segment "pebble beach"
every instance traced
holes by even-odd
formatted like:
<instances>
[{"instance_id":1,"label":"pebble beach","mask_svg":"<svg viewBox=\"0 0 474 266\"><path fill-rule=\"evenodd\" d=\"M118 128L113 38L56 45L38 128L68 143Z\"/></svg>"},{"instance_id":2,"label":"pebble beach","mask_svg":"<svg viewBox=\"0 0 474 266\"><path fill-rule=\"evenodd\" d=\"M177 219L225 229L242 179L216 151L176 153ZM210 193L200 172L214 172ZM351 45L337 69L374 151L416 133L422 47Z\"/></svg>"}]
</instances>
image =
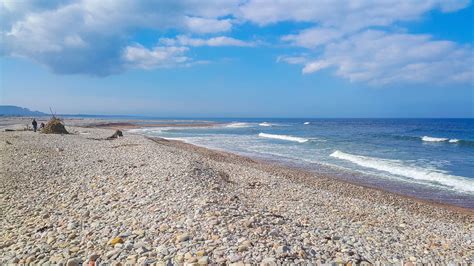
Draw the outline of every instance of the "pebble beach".
<instances>
[{"instance_id":1,"label":"pebble beach","mask_svg":"<svg viewBox=\"0 0 474 266\"><path fill-rule=\"evenodd\" d=\"M474 260L474 210L423 201L340 181L332 177L271 164L228 153L203 148L180 142L142 136L124 131L124 136L113 140L106 140L115 130L102 128L68 127L69 135L44 134L27 131L0 132L0 264L63 265L149 265L182 264L204 265L209 264L256 264L271 265L297 263L407 264L428 263L455 263L472 264Z\"/></svg>"}]
</instances>

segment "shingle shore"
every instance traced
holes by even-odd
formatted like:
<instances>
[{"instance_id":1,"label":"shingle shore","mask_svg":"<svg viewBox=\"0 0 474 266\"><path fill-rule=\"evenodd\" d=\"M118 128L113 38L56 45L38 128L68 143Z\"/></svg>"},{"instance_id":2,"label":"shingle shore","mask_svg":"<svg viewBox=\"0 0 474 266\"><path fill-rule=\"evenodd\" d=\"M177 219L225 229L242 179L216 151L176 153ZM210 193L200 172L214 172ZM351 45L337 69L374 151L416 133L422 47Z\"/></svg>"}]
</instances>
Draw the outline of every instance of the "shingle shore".
<instances>
[{"instance_id":1,"label":"shingle shore","mask_svg":"<svg viewBox=\"0 0 474 266\"><path fill-rule=\"evenodd\" d=\"M275 263L378 262L387 263L414 262L457 262L472 263L473 256L474 218L473 211L434 205L381 191L349 184L327 177L254 161L240 156L213 151L174 141L154 140L142 136L125 133L125 137L114 140L100 140L112 134L113 130L71 127L72 135L48 135L30 132L0 132L0 264L14 263L88 265L92 261L99 264L139 264L186 263L199 264L234 263L271 264Z\"/></svg>"}]
</instances>

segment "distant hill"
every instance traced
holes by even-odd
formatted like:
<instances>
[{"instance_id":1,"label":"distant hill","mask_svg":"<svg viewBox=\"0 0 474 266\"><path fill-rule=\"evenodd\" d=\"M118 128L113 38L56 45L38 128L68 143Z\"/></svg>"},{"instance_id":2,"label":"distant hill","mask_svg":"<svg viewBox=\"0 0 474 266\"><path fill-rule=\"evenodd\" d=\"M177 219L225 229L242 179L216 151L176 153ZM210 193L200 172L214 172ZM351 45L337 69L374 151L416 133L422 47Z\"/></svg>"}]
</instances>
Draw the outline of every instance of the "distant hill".
<instances>
[{"instance_id":1,"label":"distant hill","mask_svg":"<svg viewBox=\"0 0 474 266\"><path fill-rule=\"evenodd\" d=\"M27 108L17 107L19 106L7 105L0 105L0 116L43 116L47 115L47 114L37 111L32 111Z\"/></svg>"}]
</instances>

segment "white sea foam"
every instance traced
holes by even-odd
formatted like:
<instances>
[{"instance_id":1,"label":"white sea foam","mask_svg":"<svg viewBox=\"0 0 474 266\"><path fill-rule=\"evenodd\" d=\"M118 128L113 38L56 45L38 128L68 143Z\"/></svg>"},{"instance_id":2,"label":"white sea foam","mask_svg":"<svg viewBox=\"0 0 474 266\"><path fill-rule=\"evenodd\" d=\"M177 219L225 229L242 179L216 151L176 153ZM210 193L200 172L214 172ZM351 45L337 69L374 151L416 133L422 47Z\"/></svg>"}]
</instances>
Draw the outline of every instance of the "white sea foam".
<instances>
[{"instance_id":1,"label":"white sea foam","mask_svg":"<svg viewBox=\"0 0 474 266\"><path fill-rule=\"evenodd\" d=\"M304 122L304 125L309 125L311 123L309 122Z\"/></svg>"},{"instance_id":2,"label":"white sea foam","mask_svg":"<svg viewBox=\"0 0 474 266\"><path fill-rule=\"evenodd\" d=\"M131 133L144 134L148 134L153 133L157 134L162 132L166 128L161 128L152 127L148 128L141 128L126 130Z\"/></svg>"},{"instance_id":3,"label":"white sea foam","mask_svg":"<svg viewBox=\"0 0 474 266\"><path fill-rule=\"evenodd\" d=\"M296 142L303 143L308 141L308 139L299 137L284 135L271 134L263 133L259 133L259 135L257 136L264 138L276 139L290 141Z\"/></svg>"},{"instance_id":4,"label":"white sea foam","mask_svg":"<svg viewBox=\"0 0 474 266\"><path fill-rule=\"evenodd\" d=\"M441 138L427 136L423 136L421 139L426 142L440 142L457 143L461 141L462 140L457 139Z\"/></svg>"},{"instance_id":5,"label":"white sea foam","mask_svg":"<svg viewBox=\"0 0 474 266\"><path fill-rule=\"evenodd\" d=\"M421 139L422 141L429 142L442 142L450 140L447 138L440 138L427 136L423 136Z\"/></svg>"},{"instance_id":6,"label":"white sea foam","mask_svg":"<svg viewBox=\"0 0 474 266\"><path fill-rule=\"evenodd\" d=\"M251 125L252 124L241 122L235 122L233 123L228 124L224 127L233 128L241 128L250 127Z\"/></svg>"},{"instance_id":7,"label":"white sea foam","mask_svg":"<svg viewBox=\"0 0 474 266\"><path fill-rule=\"evenodd\" d=\"M186 143L190 143L190 141L188 139L184 138L178 138L174 137L176 138L170 137L162 137L163 139L170 140L181 141Z\"/></svg>"},{"instance_id":8,"label":"white sea foam","mask_svg":"<svg viewBox=\"0 0 474 266\"><path fill-rule=\"evenodd\" d=\"M259 126L269 127L273 125L273 124L266 122L262 122L264 123L260 123Z\"/></svg>"},{"instance_id":9,"label":"white sea foam","mask_svg":"<svg viewBox=\"0 0 474 266\"><path fill-rule=\"evenodd\" d=\"M394 175L411 178L416 180L434 183L460 191L474 193L474 180L459 176L450 175L434 169L427 169L415 166L405 165L402 161L396 160L392 160L349 154L337 150L329 156L336 158L349 161L361 166L387 172Z\"/></svg>"}]
</instances>

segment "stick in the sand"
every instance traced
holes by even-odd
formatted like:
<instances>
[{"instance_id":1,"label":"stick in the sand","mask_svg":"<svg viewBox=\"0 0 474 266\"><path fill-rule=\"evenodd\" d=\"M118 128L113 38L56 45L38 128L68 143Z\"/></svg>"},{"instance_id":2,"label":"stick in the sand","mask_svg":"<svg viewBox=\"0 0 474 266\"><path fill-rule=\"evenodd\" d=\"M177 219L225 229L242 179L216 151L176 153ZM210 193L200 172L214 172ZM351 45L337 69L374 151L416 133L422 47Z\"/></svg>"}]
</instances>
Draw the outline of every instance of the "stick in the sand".
<instances>
[{"instance_id":1,"label":"stick in the sand","mask_svg":"<svg viewBox=\"0 0 474 266\"><path fill-rule=\"evenodd\" d=\"M51 107L49 107L52 117L53 118L55 118L55 112L54 114Z\"/></svg>"}]
</instances>

